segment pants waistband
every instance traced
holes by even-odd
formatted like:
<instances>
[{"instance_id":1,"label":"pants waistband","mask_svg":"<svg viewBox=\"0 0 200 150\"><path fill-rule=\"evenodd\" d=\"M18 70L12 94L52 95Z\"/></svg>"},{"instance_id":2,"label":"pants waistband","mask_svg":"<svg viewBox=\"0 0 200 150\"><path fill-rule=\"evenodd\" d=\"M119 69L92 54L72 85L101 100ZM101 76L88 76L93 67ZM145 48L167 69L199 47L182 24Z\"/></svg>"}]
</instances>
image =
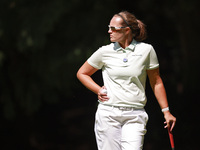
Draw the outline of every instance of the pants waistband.
<instances>
[{"instance_id":1,"label":"pants waistband","mask_svg":"<svg viewBox=\"0 0 200 150\"><path fill-rule=\"evenodd\" d=\"M119 106L115 106L102 104L100 102L99 106L100 105L107 107L117 108L117 109L125 111L136 110L142 110L145 108L137 108L131 107Z\"/></svg>"}]
</instances>

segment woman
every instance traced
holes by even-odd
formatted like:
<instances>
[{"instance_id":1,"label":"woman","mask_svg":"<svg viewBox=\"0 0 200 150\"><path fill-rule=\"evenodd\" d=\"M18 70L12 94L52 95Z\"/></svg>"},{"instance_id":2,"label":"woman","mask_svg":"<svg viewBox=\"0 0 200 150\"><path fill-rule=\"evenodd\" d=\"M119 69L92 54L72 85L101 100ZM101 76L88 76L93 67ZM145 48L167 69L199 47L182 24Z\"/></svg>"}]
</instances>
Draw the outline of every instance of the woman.
<instances>
[{"instance_id":1,"label":"woman","mask_svg":"<svg viewBox=\"0 0 200 150\"><path fill-rule=\"evenodd\" d=\"M144 109L147 99L145 93L145 85L147 74L152 88L152 89L164 115L166 127L165 128L169 127L172 132L176 119L169 111L168 103L164 86L161 78L159 74L159 65L155 51L151 45L142 42L146 37L145 25L132 14L126 11L123 11L114 15L110 22L108 32L110 35L111 44L101 47L84 63L77 73L78 79L90 90L97 94L99 102L95 120L95 132L97 144L99 150L141 150L143 146L143 142L146 131L146 124L148 120L148 116ZM102 87L95 82L91 77L98 69L102 69L104 85Z\"/></svg>"}]
</instances>

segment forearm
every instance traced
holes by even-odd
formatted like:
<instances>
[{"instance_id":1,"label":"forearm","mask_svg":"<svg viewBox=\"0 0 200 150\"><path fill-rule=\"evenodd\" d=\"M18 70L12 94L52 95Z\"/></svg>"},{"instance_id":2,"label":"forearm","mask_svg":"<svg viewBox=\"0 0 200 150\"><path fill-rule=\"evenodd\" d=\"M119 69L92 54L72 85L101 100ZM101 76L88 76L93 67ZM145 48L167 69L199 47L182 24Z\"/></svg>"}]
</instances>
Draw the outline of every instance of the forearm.
<instances>
[{"instance_id":1,"label":"forearm","mask_svg":"<svg viewBox=\"0 0 200 150\"><path fill-rule=\"evenodd\" d=\"M165 88L161 78L159 74L159 69L154 69L156 70L148 70L147 72L150 79L150 83L153 90L156 98L161 108L161 109L169 107L168 106L168 104ZM171 132L175 124L176 120L176 118L171 114L169 110L167 110L163 112L165 120L166 120L165 123L168 124L164 127L167 128L165 127L170 127Z\"/></svg>"},{"instance_id":2,"label":"forearm","mask_svg":"<svg viewBox=\"0 0 200 150\"><path fill-rule=\"evenodd\" d=\"M77 74L77 77L84 86L96 94L97 94L101 87L95 82L94 81L91 77L91 76L86 75L82 74Z\"/></svg>"},{"instance_id":3,"label":"forearm","mask_svg":"<svg viewBox=\"0 0 200 150\"><path fill-rule=\"evenodd\" d=\"M167 97L164 85L162 81L159 82L159 83L155 85L153 90L156 98L161 108L162 109L168 107L168 104Z\"/></svg>"},{"instance_id":4,"label":"forearm","mask_svg":"<svg viewBox=\"0 0 200 150\"><path fill-rule=\"evenodd\" d=\"M81 67L78 71L77 73L77 77L83 85L96 94L100 91L99 90L101 87L95 82L94 81L91 77L98 69L95 68L88 64L87 60Z\"/></svg>"}]
</instances>

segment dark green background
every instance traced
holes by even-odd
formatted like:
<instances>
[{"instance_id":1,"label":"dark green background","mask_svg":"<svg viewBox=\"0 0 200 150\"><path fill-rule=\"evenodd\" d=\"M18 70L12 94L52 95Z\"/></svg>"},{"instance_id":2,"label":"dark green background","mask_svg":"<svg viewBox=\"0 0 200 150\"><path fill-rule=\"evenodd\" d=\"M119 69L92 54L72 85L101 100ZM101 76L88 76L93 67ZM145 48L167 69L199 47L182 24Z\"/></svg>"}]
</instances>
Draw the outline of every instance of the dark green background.
<instances>
[{"instance_id":1,"label":"dark green background","mask_svg":"<svg viewBox=\"0 0 200 150\"><path fill-rule=\"evenodd\" d=\"M76 78L76 73L79 68L87 59L91 54L101 46L109 43L108 29L107 25L114 14L122 10L127 10L135 14L137 18L143 21L147 26L148 37L145 42L152 44L156 51L159 59L161 75L165 84L171 111L177 118L177 123L174 132L175 146L177 150L195 150L199 149L198 139L199 131L199 69L199 25L200 12L199 5L199 0L134 0L130 1L112 0L5 0L0 0L0 134L0 150L97 150L93 130L94 116L97 104L97 96L85 88ZM170 145L167 130L163 128L163 124L164 120L158 104L147 81L147 90L148 102L145 108L149 115L149 121L147 127L148 131L145 138L144 150L170 150ZM102 85L101 73L99 70L93 77L98 83Z\"/></svg>"}]
</instances>

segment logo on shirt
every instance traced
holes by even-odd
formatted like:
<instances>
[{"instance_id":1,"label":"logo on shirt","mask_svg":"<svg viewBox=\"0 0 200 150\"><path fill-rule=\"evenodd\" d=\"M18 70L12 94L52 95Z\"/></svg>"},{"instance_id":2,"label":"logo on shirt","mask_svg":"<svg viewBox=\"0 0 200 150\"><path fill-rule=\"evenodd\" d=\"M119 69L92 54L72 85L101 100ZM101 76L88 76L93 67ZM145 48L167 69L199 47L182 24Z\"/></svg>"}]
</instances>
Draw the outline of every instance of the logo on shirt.
<instances>
[{"instance_id":1,"label":"logo on shirt","mask_svg":"<svg viewBox=\"0 0 200 150\"><path fill-rule=\"evenodd\" d=\"M142 54L132 54L132 56L142 56Z\"/></svg>"}]
</instances>

